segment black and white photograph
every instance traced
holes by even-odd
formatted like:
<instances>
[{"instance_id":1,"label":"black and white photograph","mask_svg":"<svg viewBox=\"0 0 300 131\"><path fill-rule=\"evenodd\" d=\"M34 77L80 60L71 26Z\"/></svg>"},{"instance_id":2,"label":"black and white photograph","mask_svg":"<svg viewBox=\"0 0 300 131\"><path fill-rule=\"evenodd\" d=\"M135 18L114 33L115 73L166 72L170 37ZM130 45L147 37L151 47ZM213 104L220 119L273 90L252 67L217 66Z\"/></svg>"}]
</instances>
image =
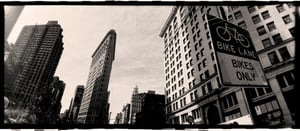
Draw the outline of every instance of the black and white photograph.
<instances>
[{"instance_id":1,"label":"black and white photograph","mask_svg":"<svg viewBox=\"0 0 300 131\"><path fill-rule=\"evenodd\" d=\"M123 5L119 4L89 3L40 3L19 3L4 3L4 72L3 94L4 128L15 128L30 127L36 131L35 127L50 128L86 128L99 129L103 128L148 129L172 129L177 127L202 129L211 128L238 128L242 127L257 128L296 128L296 107L298 103L296 89L296 22L299 16L299 9L294 2L277 2L244 4L240 2L215 3L207 2L152 4L135 3Z\"/></svg>"}]
</instances>

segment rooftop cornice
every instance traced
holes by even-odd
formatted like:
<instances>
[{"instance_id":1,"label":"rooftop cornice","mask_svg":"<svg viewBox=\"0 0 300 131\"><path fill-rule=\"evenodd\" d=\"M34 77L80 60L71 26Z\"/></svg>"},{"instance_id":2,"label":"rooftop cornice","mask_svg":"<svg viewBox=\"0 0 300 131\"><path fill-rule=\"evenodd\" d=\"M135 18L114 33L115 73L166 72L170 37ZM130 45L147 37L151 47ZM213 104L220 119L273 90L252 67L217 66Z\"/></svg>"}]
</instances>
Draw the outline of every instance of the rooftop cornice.
<instances>
[{"instance_id":1,"label":"rooftop cornice","mask_svg":"<svg viewBox=\"0 0 300 131\"><path fill-rule=\"evenodd\" d=\"M115 44L116 40L115 42L116 37L116 33L114 29L111 29L105 36L100 43L97 48L92 55L93 58L94 56L101 46L106 39L110 36L114 37L112 38L113 40L113 44ZM115 49L115 45L113 45L114 47ZM114 54L114 52L112 53ZM113 56L114 59L114 55Z\"/></svg>"},{"instance_id":2,"label":"rooftop cornice","mask_svg":"<svg viewBox=\"0 0 300 131\"><path fill-rule=\"evenodd\" d=\"M178 6L174 6L172 9L172 10L169 16L162 29L159 35L161 37L163 37L163 35L172 21L172 20L176 13L178 8Z\"/></svg>"}]
</instances>

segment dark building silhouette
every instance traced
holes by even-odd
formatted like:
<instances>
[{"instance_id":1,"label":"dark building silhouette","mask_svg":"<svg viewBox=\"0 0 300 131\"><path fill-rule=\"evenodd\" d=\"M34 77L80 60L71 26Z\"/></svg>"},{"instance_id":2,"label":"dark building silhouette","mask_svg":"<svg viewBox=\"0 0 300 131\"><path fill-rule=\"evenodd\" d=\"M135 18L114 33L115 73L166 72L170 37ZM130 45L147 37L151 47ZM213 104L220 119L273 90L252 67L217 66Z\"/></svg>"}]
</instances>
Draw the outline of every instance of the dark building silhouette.
<instances>
[{"instance_id":1,"label":"dark building silhouette","mask_svg":"<svg viewBox=\"0 0 300 131\"><path fill-rule=\"evenodd\" d=\"M123 106L122 113L123 117L122 115L122 122L121 120L122 123L120 124L129 124L130 118L130 109L131 105L129 104L125 104L127 105Z\"/></svg>"},{"instance_id":2,"label":"dark building silhouette","mask_svg":"<svg viewBox=\"0 0 300 131\"><path fill-rule=\"evenodd\" d=\"M37 99L42 96L43 93L50 84L54 75L57 66L63 50L62 33L62 29L57 21L48 21L47 25L29 25L24 27L21 32L11 52L8 57L7 63L7 67L13 68L15 75L13 79L15 84L7 86L8 90L13 91L7 94L14 94L10 96L15 102L22 103L21 105L27 104L27 105L31 103Z\"/></svg>"},{"instance_id":3,"label":"dark building silhouette","mask_svg":"<svg viewBox=\"0 0 300 131\"><path fill-rule=\"evenodd\" d=\"M119 114L118 112L115 118L114 124L122 124L121 121L122 117L122 113L120 112Z\"/></svg>"},{"instance_id":4,"label":"dark building silhouette","mask_svg":"<svg viewBox=\"0 0 300 131\"><path fill-rule=\"evenodd\" d=\"M110 73L112 68L112 63L114 59L115 53L116 33L114 30L110 30L106 35L99 45L95 51L92 56L92 61L88 78L87 84L85 88L81 105L77 120L81 123L90 124L108 124L109 114L109 109L108 96L109 98L108 86L110 77Z\"/></svg>"},{"instance_id":5,"label":"dark building silhouette","mask_svg":"<svg viewBox=\"0 0 300 131\"><path fill-rule=\"evenodd\" d=\"M70 119L71 120L76 121L77 119L77 118L79 111L83 95L84 91L84 86L82 85L78 85L76 89L74 98L72 98L69 109L69 113L68 116Z\"/></svg>"},{"instance_id":6,"label":"dark building silhouette","mask_svg":"<svg viewBox=\"0 0 300 131\"><path fill-rule=\"evenodd\" d=\"M46 114L50 115L48 117L54 125L55 123L56 125L56 119L59 118L60 111L62 106L61 101L65 88L65 83L56 76L57 77L53 77L52 83L51 83L49 87L50 87L50 95L49 97L50 101L48 109L48 113ZM45 106L47 106L46 104Z\"/></svg>"},{"instance_id":7,"label":"dark building silhouette","mask_svg":"<svg viewBox=\"0 0 300 131\"><path fill-rule=\"evenodd\" d=\"M137 114L136 123L134 124L139 125L144 125L151 126L164 125L165 123L165 109L164 111L165 102L164 95L159 95L152 92L148 92L143 96L142 101L141 112L138 112Z\"/></svg>"}]
</instances>

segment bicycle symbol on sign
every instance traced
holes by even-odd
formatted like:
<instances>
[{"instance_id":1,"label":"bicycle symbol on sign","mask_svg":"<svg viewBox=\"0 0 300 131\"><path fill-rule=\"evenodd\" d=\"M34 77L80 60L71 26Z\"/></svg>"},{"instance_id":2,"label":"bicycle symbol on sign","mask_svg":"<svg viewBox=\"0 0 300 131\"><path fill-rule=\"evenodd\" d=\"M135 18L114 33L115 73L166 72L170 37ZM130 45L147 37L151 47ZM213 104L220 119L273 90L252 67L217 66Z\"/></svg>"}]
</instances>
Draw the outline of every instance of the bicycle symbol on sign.
<instances>
[{"instance_id":1,"label":"bicycle symbol on sign","mask_svg":"<svg viewBox=\"0 0 300 131\"><path fill-rule=\"evenodd\" d=\"M236 30L236 28L232 28L228 27L228 25L229 24L225 23L225 27L219 26L216 28L216 31L218 35L222 40L226 41L230 41L232 38L235 39L236 42L240 43L243 47L247 48L250 47L250 43L247 38L247 37L242 34L239 34Z\"/></svg>"}]
</instances>

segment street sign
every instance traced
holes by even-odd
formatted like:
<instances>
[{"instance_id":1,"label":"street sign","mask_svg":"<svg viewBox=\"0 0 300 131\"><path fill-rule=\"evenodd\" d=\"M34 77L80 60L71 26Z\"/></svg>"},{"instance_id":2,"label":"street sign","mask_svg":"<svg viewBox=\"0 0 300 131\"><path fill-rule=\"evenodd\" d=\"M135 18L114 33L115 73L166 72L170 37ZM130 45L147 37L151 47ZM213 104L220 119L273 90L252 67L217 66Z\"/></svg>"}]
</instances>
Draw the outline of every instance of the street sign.
<instances>
[{"instance_id":1,"label":"street sign","mask_svg":"<svg viewBox=\"0 0 300 131\"><path fill-rule=\"evenodd\" d=\"M186 121L190 123L188 124L192 124L194 122L194 118L190 115L186 118L188 120Z\"/></svg>"},{"instance_id":2,"label":"street sign","mask_svg":"<svg viewBox=\"0 0 300 131\"><path fill-rule=\"evenodd\" d=\"M268 84L261 66L249 33L245 30L235 25L223 20L210 15L208 15L209 27L211 35L213 45L218 63L219 70L221 78L221 84L225 86L244 86L248 87L251 86L262 87L266 87Z\"/></svg>"}]
</instances>

